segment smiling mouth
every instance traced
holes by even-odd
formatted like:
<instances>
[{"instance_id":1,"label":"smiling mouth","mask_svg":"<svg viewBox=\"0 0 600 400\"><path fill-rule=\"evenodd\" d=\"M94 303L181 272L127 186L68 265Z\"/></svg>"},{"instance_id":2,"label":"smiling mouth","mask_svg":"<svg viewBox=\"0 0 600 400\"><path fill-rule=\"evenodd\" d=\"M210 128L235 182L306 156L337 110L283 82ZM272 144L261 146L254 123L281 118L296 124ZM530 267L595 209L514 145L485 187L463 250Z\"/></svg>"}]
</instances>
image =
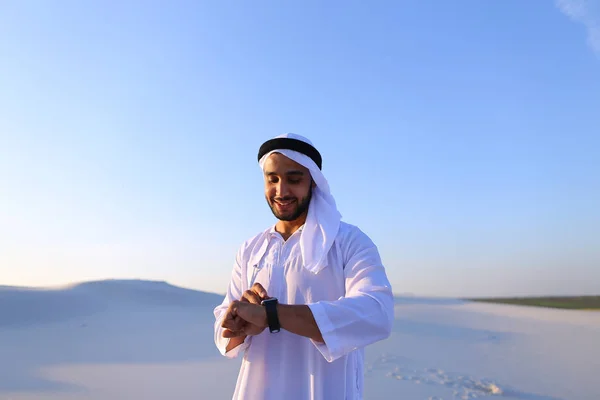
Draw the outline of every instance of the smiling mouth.
<instances>
[{"instance_id":1,"label":"smiling mouth","mask_svg":"<svg viewBox=\"0 0 600 400\"><path fill-rule=\"evenodd\" d=\"M295 201L296 200L292 200L282 201L274 200L274 203L280 206L285 207L286 207L294 203Z\"/></svg>"}]
</instances>

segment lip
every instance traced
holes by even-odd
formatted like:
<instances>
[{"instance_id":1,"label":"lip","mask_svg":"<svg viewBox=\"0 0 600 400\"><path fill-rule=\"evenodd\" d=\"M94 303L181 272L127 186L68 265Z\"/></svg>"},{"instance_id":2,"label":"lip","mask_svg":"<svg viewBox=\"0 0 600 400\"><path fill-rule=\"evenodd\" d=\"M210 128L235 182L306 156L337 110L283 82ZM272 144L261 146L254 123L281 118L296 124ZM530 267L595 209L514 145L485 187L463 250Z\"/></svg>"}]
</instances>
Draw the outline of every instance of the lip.
<instances>
[{"instance_id":1,"label":"lip","mask_svg":"<svg viewBox=\"0 0 600 400\"><path fill-rule=\"evenodd\" d=\"M277 201L274 201L275 205L280 209L282 210L286 210L290 208L295 204L295 200L293 200L285 203L281 203Z\"/></svg>"}]
</instances>

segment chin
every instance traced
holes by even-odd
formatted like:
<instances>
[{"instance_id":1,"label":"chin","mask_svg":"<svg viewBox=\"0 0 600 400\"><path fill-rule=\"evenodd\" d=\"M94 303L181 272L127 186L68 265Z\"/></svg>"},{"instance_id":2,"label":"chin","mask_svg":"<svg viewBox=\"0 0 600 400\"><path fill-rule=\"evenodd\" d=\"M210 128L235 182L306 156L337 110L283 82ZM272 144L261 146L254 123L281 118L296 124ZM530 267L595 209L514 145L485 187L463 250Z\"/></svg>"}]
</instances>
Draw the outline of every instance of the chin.
<instances>
[{"instance_id":1,"label":"chin","mask_svg":"<svg viewBox=\"0 0 600 400\"><path fill-rule=\"evenodd\" d=\"M292 212L284 214L278 213L274 207L272 207L271 210L274 215L278 220L283 221L290 222L288 221L293 221L298 218L297 217L297 209Z\"/></svg>"},{"instance_id":2,"label":"chin","mask_svg":"<svg viewBox=\"0 0 600 400\"><path fill-rule=\"evenodd\" d=\"M296 219L292 217L294 216L281 217L281 216L277 218L281 221L290 222L295 220Z\"/></svg>"},{"instance_id":3,"label":"chin","mask_svg":"<svg viewBox=\"0 0 600 400\"><path fill-rule=\"evenodd\" d=\"M293 221L295 216L295 214L288 214L282 215L278 213L275 213L275 215L279 220L284 221Z\"/></svg>"}]
</instances>

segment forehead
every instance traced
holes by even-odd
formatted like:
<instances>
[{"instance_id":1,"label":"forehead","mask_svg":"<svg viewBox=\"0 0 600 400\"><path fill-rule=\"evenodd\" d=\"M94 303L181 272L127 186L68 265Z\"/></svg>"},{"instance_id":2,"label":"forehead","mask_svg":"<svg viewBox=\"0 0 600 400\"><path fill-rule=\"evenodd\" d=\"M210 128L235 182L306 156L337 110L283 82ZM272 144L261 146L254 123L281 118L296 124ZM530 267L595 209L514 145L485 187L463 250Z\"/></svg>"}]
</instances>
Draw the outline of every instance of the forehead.
<instances>
[{"instance_id":1,"label":"forehead","mask_svg":"<svg viewBox=\"0 0 600 400\"><path fill-rule=\"evenodd\" d=\"M305 174L309 174L309 170L305 167L291 159L279 153L272 153L265 161L264 166L264 170L265 174L275 173L280 174L285 174L291 172L295 172L299 171Z\"/></svg>"}]
</instances>

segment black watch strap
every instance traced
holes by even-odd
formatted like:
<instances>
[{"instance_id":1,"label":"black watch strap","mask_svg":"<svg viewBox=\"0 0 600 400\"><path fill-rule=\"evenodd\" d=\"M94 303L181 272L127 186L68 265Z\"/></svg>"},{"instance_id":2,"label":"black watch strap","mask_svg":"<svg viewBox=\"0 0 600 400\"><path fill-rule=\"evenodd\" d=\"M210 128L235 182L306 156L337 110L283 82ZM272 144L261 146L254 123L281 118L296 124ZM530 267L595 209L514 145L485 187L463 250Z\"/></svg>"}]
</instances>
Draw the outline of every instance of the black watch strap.
<instances>
[{"instance_id":1,"label":"black watch strap","mask_svg":"<svg viewBox=\"0 0 600 400\"><path fill-rule=\"evenodd\" d=\"M261 301L266 310L268 326L271 333L276 333L280 331L280 325L278 316L277 309L278 300L275 298L272 298Z\"/></svg>"}]
</instances>

